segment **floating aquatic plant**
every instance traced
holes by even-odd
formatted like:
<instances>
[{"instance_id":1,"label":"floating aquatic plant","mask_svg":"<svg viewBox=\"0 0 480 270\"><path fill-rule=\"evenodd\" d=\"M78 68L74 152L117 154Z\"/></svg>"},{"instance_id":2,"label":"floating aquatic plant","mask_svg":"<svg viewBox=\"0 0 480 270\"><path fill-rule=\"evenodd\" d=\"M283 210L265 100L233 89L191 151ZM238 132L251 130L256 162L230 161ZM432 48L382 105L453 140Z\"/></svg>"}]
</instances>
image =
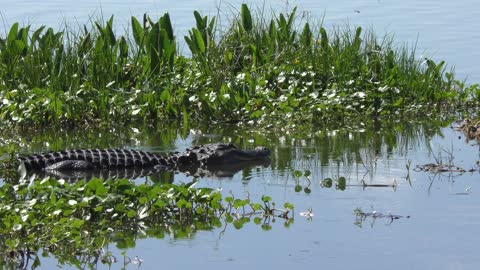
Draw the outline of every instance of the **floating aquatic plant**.
<instances>
[{"instance_id":1,"label":"floating aquatic plant","mask_svg":"<svg viewBox=\"0 0 480 270\"><path fill-rule=\"evenodd\" d=\"M144 184L137 185L129 180L112 180L104 181L96 179L87 182L81 181L72 184L52 179L31 181L24 179L17 184L5 183L0 188L0 214L1 218L0 235L6 241L1 241L0 265L10 265L16 262L23 253L32 258L41 249L55 256L62 262L77 265L84 263L98 262L100 257L104 257L100 251L111 243L122 249L133 247L137 239L148 237L164 238L168 236L176 238L193 237L197 231L219 228L231 223L238 229L244 224L250 222L251 217L264 229L270 227L270 219L283 218L288 225L293 222L292 215L293 205L286 203L284 209L275 208L269 197L263 196L261 203L252 203L250 199L242 200L231 197L223 197L219 190L208 188L194 188L196 183L152 185Z\"/></svg>"}]
</instances>

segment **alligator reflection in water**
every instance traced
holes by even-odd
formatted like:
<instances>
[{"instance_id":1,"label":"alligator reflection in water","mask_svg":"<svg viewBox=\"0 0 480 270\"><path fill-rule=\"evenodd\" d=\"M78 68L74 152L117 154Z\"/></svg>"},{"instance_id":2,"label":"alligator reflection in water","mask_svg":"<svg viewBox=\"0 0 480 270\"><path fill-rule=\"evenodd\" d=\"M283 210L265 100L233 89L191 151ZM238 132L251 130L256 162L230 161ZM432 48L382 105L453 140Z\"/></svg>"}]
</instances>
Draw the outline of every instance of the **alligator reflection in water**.
<instances>
[{"instance_id":1,"label":"alligator reflection in water","mask_svg":"<svg viewBox=\"0 0 480 270\"><path fill-rule=\"evenodd\" d=\"M161 173L167 171L180 172L197 177L211 176L222 177L230 177L244 168L252 166L268 166L270 162L270 151L264 147L258 147L254 150L241 150L231 144L224 144L219 143L195 146L181 153L177 152L170 155L164 155L143 151L123 149L95 149L65 150L31 155L24 157L18 157L19 161L24 164L27 170L40 175L73 180L80 179L90 179L94 177L107 179L116 178L137 178Z\"/></svg>"}]
</instances>

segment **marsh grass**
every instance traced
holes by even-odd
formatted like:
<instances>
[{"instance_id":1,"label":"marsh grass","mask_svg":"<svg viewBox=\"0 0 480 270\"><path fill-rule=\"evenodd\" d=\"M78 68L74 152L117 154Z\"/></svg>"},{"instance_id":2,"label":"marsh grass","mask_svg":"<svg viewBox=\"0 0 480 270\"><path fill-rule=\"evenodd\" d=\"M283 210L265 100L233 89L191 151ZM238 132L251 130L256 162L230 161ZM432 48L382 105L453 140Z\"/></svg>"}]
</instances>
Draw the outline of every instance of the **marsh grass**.
<instances>
[{"instance_id":1,"label":"marsh grass","mask_svg":"<svg viewBox=\"0 0 480 270\"><path fill-rule=\"evenodd\" d=\"M215 17L203 16L194 10L195 25L184 38L190 53L186 56L179 54L177 47L178 40L174 33L168 12L156 20L145 15L141 20L131 17L131 24L124 35L116 34L113 16L105 21L92 21L91 27L84 26L76 31L68 28L58 31L44 26L34 29L14 23L0 43L0 117L2 121L22 126L31 125L71 125L125 123L142 121L149 123L170 119L182 120L186 123L194 121L228 121L264 124L320 124L344 122L354 118L370 119L420 110L441 104L463 101L479 91L475 87L469 88L454 78L453 70L447 72L445 62L436 63L429 59L416 59L415 49L393 47L393 38L386 36L379 39L375 33L359 28L337 27L327 31L320 22L308 20L297 14L296 7L289 12L268 15L262 10L253 13L244 3L237 14L233 13L225 26Z\"/></svg>"}]
</instances>

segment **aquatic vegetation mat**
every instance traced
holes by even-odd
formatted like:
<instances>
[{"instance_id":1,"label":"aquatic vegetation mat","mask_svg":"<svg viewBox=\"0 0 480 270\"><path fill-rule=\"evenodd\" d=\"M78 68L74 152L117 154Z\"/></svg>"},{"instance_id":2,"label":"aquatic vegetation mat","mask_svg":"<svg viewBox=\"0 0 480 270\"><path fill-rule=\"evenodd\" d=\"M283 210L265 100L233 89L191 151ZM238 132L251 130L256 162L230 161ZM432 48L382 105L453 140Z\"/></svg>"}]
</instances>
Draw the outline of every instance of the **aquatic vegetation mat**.
<instances>
[{"instance_id":1,"label":"aquatic vegetation mat","mask_svg":"<svg viewBox=\"0 0 480 270\"><path fill-rule=\"evenodd\" d=\"M59 30L42 26L36 29L29 25L22 27L17 23L13 23L5 36L0 36L0 118L2 122L20 126L53 124L75 126L136 122L151 123L168 119L180 120L185 123L201 121L216 122L239 122L248 125L264 125L281 124L291 126L301 124L330 125L347 124L354 119L358 122L385 116L397 116L409 112L429 113L472 99L477 100L480 92L478 85L468 86L455 78L452 70L448 71L444 61L435 62L430 59L416 59L415 48L395 48L391 37L378 38L374 33L358 27L353 29L337 27L327 30L319 22L300 19L295 8L286 13L268 15L253 11L244 3L237 14L232 14L228 25L222 28L216 17L203 16L197 11L193 12L197 24L183 37L189 51L184 54L177 49L178 43L168 12L156 20L146 15L140 20L132 16L128 32L123 35L118 34L112 17L105 21L93 21L77 30L69 27Z\"/></svg>"},{"instance_id":2,"label":"aquatic vegetation mat","mask_svg":"<svg viewBox=\"0 0 480 270\"><path fill-rule=\"evenodd\" d=\"M208 188L194 188L196 183L152 185L142 184L138 185L128 180L103 181L96 178L88 182L80 181L72 184L48 178L41 181L26 179L17 184L5 183L0 188L0 239L0 265L9 266L24 264L27 258L32 258L33 268L41 262L37 253L43 250L44 254L57 258L59 264L68 264L77 266L86 265L92 266L98 263L109 264L113 262L105 258L114 256L104 250L110 243L121 249L134 248L136 240L148 237L161 238L169 237L178 238L193 237L198 230L211 230L232 224L237 229L252 221L266 230L270 229L272 219L284 219L287 226L293 222L292 216L293 205L285 202L284 209L278 209L268 196L263 196L260 203L251 202L249 198L239 199L229 196L223 197L219 190Z\"/></svg>"}]
</instances>

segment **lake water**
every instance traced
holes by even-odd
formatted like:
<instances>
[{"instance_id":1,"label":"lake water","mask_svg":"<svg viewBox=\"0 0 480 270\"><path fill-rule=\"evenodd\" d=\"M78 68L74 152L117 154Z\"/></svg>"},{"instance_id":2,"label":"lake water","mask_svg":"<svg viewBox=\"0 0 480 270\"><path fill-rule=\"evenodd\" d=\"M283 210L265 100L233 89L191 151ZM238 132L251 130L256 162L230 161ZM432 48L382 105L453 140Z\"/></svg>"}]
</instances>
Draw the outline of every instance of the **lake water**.
<instances>
[{"instance_id":1,"label":"lake water","mask_svg":"<svg viewBox=\"0 0 480 270\"><path fill-rule=\"evenodd\" d=\"M289 228L285 228L281 219L272 224L272 230L266 232L252 222L238 231L231 225L211 231L198 231L190 238L139 239L134 248L124 250L129 257L137 256L144 261L139 269L155 269L164 268L187 269L194 267L214 269L236 269L274 267L278 269L288 269L292 267L334 269L478 269L480 265L478 253L480 214L480 188L478 171L461 175L446 173L438 175L411 170L416 166L441 160L446 163L453 157L453 163L466 169L475 168L480 156L479 147L448 126L436 127L427 123L405 123L386 131L347 132L342 130L302 136L295 134L259 134L222 127L204 127L183 136L174 128L139 129L138 134L130 130L104 130L101 137L98 133L64 135L47 131L32 137L20 138L31 146L25 152L78 147L121 146L159 151L181 150L194 144L231 140L243 148L263 145L273 150L271 167L245 170L231 178L221 179L210 178L202 179L199 185L222 188L226 195L230 190L238 197L245 197L248 192L254 201L267 194L280 205L287 201L295 205L295 221ZM458 77L473 83L480 81L480 51L476 49L480 43L480 10L476 1L362 1L296 1L292 2L278 1L265 2L266 9L274 8L281 10L297 5L301 14L324 19L324 26L345 25L371 27L380 35L386 33L393 34L398 44L417 44L417 54L431 56L455 66ZM129 1L18 1L0 1L3 29L15 21L60 27L63 22L86 23L91 15L108 17L113 13L118 25L126 25L131 15L141 17L145 11L152 16L170 12L178 38L195 24L192 13L196 9L208 14L216 14L218 5L224 18L230 9L238 9L241 2L189 1L136 1L134 5ZM411 217L392 221L384 218L369 218L357 225L354 211L357 207L367 212L389 213ZM344 191L322 187L319 182L328 177L335 178L346 176L348 185ZM295 185L308 186L305 178L295 179L292 175L293 170L312 171L310 193L296 192ZM53 258L42 258L41 269L52 269L59 263ZM391 184L396 181L398 187L360 187L361 180L369 184ZM311 208L314 215L311 221L299 214ZM122 251L110 244L109 249L119 258ZM178 174L174 181L188 181L192 179ZM411 162L410 181L405 178L409 172L405 166ZM113 264L113 269L121 268L121 263ZM136 265L127 265L127 269L135 269ZM472 192L465 194L467 187Z\"/></svg>"}]
</instances>

